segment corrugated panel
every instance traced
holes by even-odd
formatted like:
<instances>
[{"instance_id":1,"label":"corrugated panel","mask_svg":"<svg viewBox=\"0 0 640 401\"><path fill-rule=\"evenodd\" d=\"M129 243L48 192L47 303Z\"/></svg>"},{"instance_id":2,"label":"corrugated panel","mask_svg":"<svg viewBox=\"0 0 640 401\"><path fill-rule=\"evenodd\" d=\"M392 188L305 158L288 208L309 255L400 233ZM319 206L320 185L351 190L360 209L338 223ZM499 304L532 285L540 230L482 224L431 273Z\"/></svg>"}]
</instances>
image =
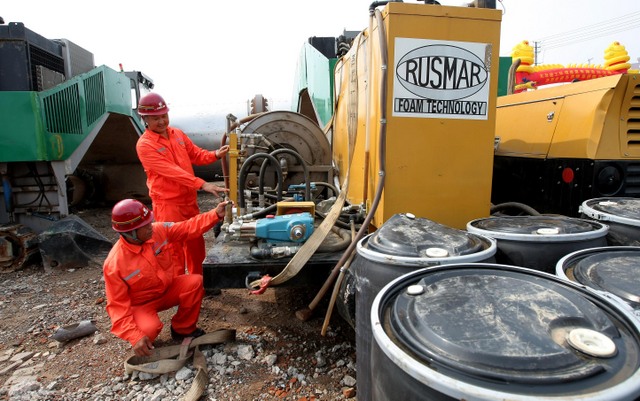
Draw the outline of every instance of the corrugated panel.
<instances>
[{"instance_id":1,"label":"corrugated panel","mask_svg":"<svg viewBox=\"0 0 640 401\"><path fill-rule=\"evenodd\" d=\"M74 134L83 135L83 129L80 108L80 100L78 82L59 91L53 93L43 99L45 122L46 130L51 133L66 134Z\"/></svg>"},{"instance_id":2,"label":"corrugated panel","mask_svg":"<svg viewBox=\"0 0 640 401\"><path fill-rule=\"evenodd\" d=\"M90 125L97 121L106 111L104 87L104 75L102 71L97 74L89 76L83 80L85 90L86 110L86 116L87 124Z\"/></svg>"}]
</instances>

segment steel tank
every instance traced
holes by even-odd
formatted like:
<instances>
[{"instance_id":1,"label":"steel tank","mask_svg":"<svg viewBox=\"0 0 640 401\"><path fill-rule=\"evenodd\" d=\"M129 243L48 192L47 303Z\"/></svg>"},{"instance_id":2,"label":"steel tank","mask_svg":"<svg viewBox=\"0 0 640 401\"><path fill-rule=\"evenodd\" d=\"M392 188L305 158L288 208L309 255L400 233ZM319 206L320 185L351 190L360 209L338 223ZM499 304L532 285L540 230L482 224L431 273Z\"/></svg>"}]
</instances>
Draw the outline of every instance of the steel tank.
<instances>
[{"instance_id":1,"label":"steel tank","mask_svg":"<svg viewBox=\"0 0 640 401\"><path fill-rule=\"evenodd\" d=\"M217 149L221 146L223 137L226 130L226 116L230 110L206 111L200 109L188 114L176 112L171 114L171 125L182 130L196 146L208 150L213 150ZM210 181L221 181L223 178L223 174L221 162L205 165L193 165L194 173L197 177Z\"/></svg>"},{"instance_id":2,"label":"steel tank","mask_svg":"<svg viewBox=\"0 0 640 401\"><path fill-rule=\"evenodd\" d=\"M374 299L370 315L373 334L371 350L372 401L473 400L509 400L514 401L553 400L633 400L640 396L640 324L620 302L550 274L516 266L475 263L432 267L407 273L385 286Z\"/></svg>"},{"instance_id":3,"label":"steel tank","mask_svg":"<svg viewBox=\"0 0 640 401\"><path fill-rule=\"evenodd\" d=\"M614 296L618 298L632 309L634 315L640 319L640 247L634 246L608 246L581 250L571 253L560 259L556 266L556 275L561 278L585 286L594 290L602 292L608 296Z\"/></svg>"},{"instance_id":4,"label":"steel tank","mask_svg":"<svg viewBox=\"0 0 640 401\"><path fill-rule=\"evenodd\" d=\"M525 267L553 274L555 270L555 265L560 258L573 251L587 248L607 245L606 237L609 227L597 221L561 216L497 216L472 220L467 225L467 231L494 238L497 242L496 263Z\"/></svg>"},{"instance_id":5,"label":"steel tank","mask_svg":"<svg viewBox=\"0 0 640 401\"><path fill-rule=\"evenodd\" d=\"M640 246L640 198L609 197L607 198L596 198L587 200L582 203L580 210L583 216L599 221L609 226L609 231L607 237L608 244L614 246Z\"/></svg>"},{"instance_id":6,"label":"steel tank","mask_svg":"<svg viewBox=\"0 0 640 401\"><path fill-rule=\"evenodd\" d=\"M425 267L443 265L454 263L493 262L497 248L496 241L487 237L442 225L426 218L419 218L409 213L395 214L376 231L360 240L357 246L357 253L350 267L345 274L341 294L345 298L338 304L351 306L346 314L344 307L340 313L356 330L356 342L358 382L358 396L362 399L370 399L369 392L371 387L369 351L371 342L370 308L374 298L381 288L394 279L406 273Z\"/></svg>"}]
</instances>

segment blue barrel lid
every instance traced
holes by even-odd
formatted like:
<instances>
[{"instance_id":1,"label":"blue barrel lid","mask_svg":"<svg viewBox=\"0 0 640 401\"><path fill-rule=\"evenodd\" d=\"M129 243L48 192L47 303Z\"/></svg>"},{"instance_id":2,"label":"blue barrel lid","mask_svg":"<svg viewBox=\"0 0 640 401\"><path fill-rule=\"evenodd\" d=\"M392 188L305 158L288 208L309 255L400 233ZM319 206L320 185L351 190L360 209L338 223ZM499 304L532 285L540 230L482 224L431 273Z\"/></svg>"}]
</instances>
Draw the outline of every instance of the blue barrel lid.
<instances>
[{"instance_id":1,"label":"blue barrel lid","mask_svg":"<svg viewBox=\"0 0 640 401\"><path fill-rule=\"evenodd\" d=\"M384 259L390 257L429 258L447 258L459 256L478 254L492 247L491 240L465 231L442 225L429 219L416 217L409 213L396 214L389 219L377 230L362 241L362 247L359 252L377 253ZM489 257L495 254L494 249Z\"/></svg>"},{"instance_id":2,"label":"blue barrel lid","mask_svg":"<svg viewBox=\"0 0 640 401\"><path fill-rule=\"evenodd\" d=\"M431 267L406 274L388 284L377 296L371 313L375 339L389 357L409 370L417 360L424 368L410 374L420 380L445 382L450 379L467 384L489 390L497 397L496 391L537 397L584 394L627 383L623 393L640 395L640 325L627 311L617 309L596 293L549 274L519 267L476 263ZM421 377L436 374L438 379Z\"/></svg>"},{"instance_id":3,"label":"blue barrel lid","mask_svg":"<svg viewBox=\"0 0 640 401\"><path fill-rule=\"evenodd\" d=\"M495 216L473 220L467 223L467 231L474 233L481 234L498 239L518 241L545 242L560 242L586 240L604 237L608 232L608 226L596 221L564 216L556 216L541 215L537 216Z\"/></svg>"},{"instance_id":4,"label":"blue barrel lid","mask_svg":"<svg viewBox=\"0 0 640 401\"><path fill-rule=\"evenodd\" d=\"M620 197L607 197L605 198L596 198L587 200L583 202L580 209L582 213L591 218L601 221L609 221L632 226L640 226L640 198Z\"/></svg>"},{"instance_id":5,"label":"blue barrel lid","mask_svg":"<svg viewBox=\"0 0 640 401\"><path fill-rule=\"evenodd\" d=\"M591 288L613 294L636 309L640 309L640 247L630 246L616 246L612 247L600 247L586 249L570 253L557 262L556 273L559 277L563 277Z\"/></svg>"}]
</instances>

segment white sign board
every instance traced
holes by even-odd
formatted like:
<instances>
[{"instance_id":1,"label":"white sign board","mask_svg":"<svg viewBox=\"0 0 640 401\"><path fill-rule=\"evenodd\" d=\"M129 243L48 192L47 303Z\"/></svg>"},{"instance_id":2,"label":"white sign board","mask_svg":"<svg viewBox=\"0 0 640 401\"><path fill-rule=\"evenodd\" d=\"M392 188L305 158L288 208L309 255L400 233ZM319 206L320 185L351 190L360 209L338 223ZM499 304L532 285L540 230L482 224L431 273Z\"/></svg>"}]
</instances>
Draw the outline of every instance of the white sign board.
<instances>
[{"instance_id":1,"label":"white sign board","mask_svg":"<svg viewBox=\"0 0 640 401\"><path fill-rule=\"evenodd\" d=\"M393 117L402 117L464 119L486 120L488 111L491 45L479 43L407 38L395 38L395 47L393 101Z\"/></svg>"}]
</instances>

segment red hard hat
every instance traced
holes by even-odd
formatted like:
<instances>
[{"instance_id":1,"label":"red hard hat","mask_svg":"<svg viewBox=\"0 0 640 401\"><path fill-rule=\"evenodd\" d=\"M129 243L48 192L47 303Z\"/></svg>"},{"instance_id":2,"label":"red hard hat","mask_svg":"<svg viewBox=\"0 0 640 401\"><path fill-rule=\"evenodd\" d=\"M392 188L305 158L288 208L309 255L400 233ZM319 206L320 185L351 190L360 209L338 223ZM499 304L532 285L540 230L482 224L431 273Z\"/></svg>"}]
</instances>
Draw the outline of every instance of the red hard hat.
<instances>
[{"instance_id":1,"label":"red hard hat","mask_svg":"<svg viewBox=\"0 0 640 401\"><path fill-rule=\"evenodd\" d=\"M141 97L138 103L138 113L141 115L161 115L166 114L170 111L163 97L156 93L150 93Z\"/></svg>"},{"instance_id":2,"label":"red hard hat","mask_svg":"<svg viewBox=\"0 0 640 401\"><path fill-rule=\"evenodd\" d=\"M153 212L148 209L145 205L138 201L133 199L126 199L117 203L112 210L112 228L118 232L126 232L134 230L143 226L153 221Z\"/></svg>"}]
</instances>

